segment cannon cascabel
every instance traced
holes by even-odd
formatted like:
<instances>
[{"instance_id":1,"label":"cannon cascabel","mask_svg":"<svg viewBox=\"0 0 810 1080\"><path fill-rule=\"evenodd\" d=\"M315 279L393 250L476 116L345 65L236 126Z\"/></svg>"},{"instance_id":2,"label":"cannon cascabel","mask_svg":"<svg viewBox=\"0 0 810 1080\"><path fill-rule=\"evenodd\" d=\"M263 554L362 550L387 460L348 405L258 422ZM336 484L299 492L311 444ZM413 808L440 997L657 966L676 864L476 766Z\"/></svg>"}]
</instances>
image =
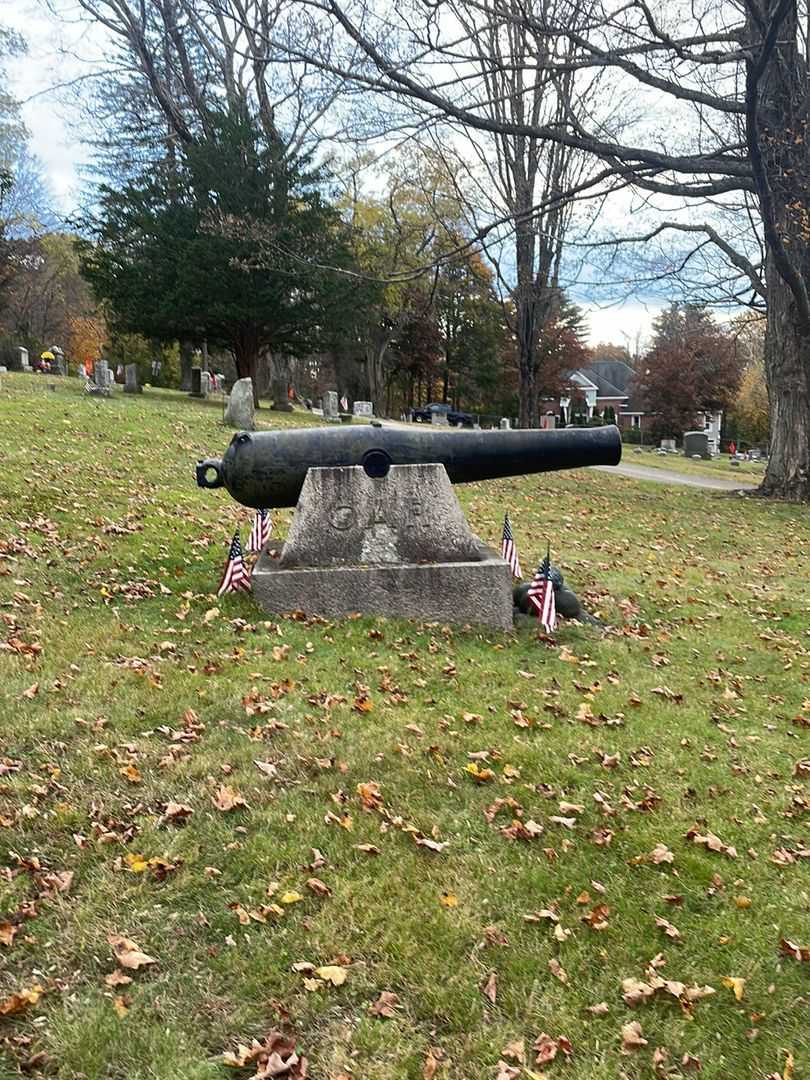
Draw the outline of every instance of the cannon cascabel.
<instances>
[{"instance_id":1,"label":"cannon cascabel","mask_svg":"<svg viewBox=\"0 0 810 1080\"><path fill-rule=\"evenodd\" d=\"M599 465L615 465L621 460L621 435L615 426L547 430L478 431L474 430L433 430L420 427L360 425L348 427L313 427L264 432L236 433L222 459L201 460L196 467L197 484L205 488L225 487L236 501L253 508L295 507L308 469L316 467L362 466L371 477L386 475L391 465L441 463L453 484Z\"/></svg>"}]
</instances>

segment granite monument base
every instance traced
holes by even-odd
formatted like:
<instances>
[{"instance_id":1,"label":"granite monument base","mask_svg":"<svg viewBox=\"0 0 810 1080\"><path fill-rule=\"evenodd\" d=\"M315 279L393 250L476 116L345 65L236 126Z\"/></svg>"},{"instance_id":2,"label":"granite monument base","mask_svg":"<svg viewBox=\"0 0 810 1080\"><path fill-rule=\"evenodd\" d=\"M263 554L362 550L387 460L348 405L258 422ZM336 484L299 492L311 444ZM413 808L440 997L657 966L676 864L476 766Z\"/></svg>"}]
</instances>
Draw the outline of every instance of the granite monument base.
<instances>
[{"instance_id":1,"label":"granite monument base","mask_svg":"<svg viewBox=\"0 0 810 1080\"><path fill-rule=\"evenodd\" d=\"M470 530L443 466L435 464L392 466L384 476L371 476L360 466L310 469L305 481L286 544L263 551L252 573L253 597L266 612L279 613L296 610L332 618L356 612L434 622L470 623L510 630L513 624L511 573L509 565Z\"/></svg>"}]
</instances>

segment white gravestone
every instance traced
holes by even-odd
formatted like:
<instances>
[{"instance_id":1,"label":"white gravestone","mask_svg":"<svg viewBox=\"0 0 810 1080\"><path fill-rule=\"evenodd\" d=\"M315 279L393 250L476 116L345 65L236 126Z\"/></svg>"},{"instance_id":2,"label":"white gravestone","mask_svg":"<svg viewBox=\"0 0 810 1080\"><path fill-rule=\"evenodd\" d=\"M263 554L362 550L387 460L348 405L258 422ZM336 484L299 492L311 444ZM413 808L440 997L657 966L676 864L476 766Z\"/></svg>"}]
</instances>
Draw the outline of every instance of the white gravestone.
<instances>
[{"instance_id":1,"label":"white gravestone","mask_svg":"<svg viewBox=\"0 0 810 1080\"><path fill-rule=\"evenodd\" d=\"M373 417L373 403L369 401L353 401L353 415L357 417L369 418Z\"/></svg>"},{"instance_id":2,"label":"white gravestone","mask_svg":"<svg viewBox=\"0 0 810 1080\"><path fill-rule=\"evenodd\" d=\"M224 418L225 424L234 428L247 431L254 430L255 424L255 411L252 381L250 377L246 377L235 381L228 400Z\"/></svg>"}]
</instances>

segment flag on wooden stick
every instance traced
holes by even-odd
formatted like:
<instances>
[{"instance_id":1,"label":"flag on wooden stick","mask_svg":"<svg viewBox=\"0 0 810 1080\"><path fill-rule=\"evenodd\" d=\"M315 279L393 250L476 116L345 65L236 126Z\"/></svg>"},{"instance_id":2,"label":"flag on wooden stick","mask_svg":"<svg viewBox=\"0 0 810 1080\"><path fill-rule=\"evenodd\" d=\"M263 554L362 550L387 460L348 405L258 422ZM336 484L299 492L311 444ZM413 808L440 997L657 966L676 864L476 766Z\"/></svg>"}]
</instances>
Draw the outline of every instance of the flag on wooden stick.
<instances>
[{"instance_id":1,"label":"flag on wooden stick","mask_svg":"<svg viewBox=\"0 0 810 1080\"><path fill-rule=\"evenodd\" d=\"M348 412L348 401L345 395L340 398L339 404L343 412Z\"/></svg>"},{"instance_id":2,"label":"flag on wooden stick","mask_svg":"<svg viewBox=\"0 0 810 1080\"><path fill-rule=\"evenodd\" d=\"M238 529L234 535L230 546L228 558L217 594L219 597L227 592L250 591L250 576L244 563L243 552Z\"/></svg>"},{"instance_id":3,"label":"flag on wooden stick","mask_svg":"<svg viewBox=\"0 0 810 1080\"><path fill-rule=\"evenodd\" d=\"M248 541L248 552L256 552L260 553L264 548L270 537L272 529L272 521L266 509L258 509L255 516Z\"/></svg>"},{"instance_id":4,"label":"flag on wooden stick","mask_svg":"<svg viewBox=\"0 0 810 1080\"><path fill-rule=\"evenodd\" d=\"M548 634L552 633L556 627L556 608L553 583L551 579L550 546L545 557L540 564L534 576L527 594L529 600L537 611L539 620Z\"/></svg>"},{"instance_id":5,"label":"flag on wooden stick","mask_svg":"<svg viewBox=\"0 0 810 1080\"><path fill-rule=\"evenodd\" d=\"M517 578L522 578L522 573L511 527L511 524L508 512L504 516L502 543L502 558L510 565L513 575Z\"/></svg>"}]
</instances>

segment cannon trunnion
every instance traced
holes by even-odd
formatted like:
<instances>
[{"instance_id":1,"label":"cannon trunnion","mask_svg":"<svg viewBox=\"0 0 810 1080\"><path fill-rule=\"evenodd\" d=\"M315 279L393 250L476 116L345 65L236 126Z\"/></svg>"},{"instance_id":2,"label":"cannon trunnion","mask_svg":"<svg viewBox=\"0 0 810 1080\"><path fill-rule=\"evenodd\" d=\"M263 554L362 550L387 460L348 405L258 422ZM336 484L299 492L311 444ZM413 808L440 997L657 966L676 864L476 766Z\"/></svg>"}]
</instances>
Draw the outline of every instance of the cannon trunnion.
<instances>
[{"instance_id":1,"label":"cannon trunnion","mask_svg":"<svg viewBox=\"0 0 810 1080\"><path fill-rule=\"evenodd\" d=\"M362 466L369 477L385 477L392 465L442 464L453 484L599 465L614 465L620 462L622 447L620 434L615 425L582 429L495 431L439 431L374 424L341 428L309 428L253 433L236 433L222 459L201 460L196 467L197 483L204 488L225 487L236 501L253 508L295 507L309 469L317 467Z\"/></svg>"}]
</instances>

